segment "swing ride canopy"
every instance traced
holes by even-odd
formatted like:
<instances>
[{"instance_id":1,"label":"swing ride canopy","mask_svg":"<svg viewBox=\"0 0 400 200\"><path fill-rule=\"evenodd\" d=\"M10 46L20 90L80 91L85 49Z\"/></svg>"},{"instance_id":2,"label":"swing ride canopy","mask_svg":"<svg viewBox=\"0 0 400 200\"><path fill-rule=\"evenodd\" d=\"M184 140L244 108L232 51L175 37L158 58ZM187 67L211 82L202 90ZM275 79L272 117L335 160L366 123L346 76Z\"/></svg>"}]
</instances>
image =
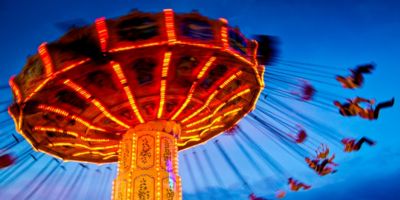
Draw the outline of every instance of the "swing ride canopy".
<instances>
[{"instance_id":1,"label":"swing ride canopy","mask_svg":"<svg viewBox=\"0 0 400 200\"><path fill-rule=\"evenodd\" d=\"M17 129L32 145L36 149L64 159L100 163L117 161L120 137L128 130L146 123L153 123L151 127L163 126L169 132L179 132L177 143L179 150L204 142L231 128L242 118L254 108L263 86L264 67L257 64L257 41L245 39L237 28L229 27L225 19L213 20L194 12L186 14L176 14L171 10L167 9L160 13L146 13L135 11L123 17L112 19L98 18L94 24L71 30L55 42L41 44L36 55L31 56L20 74L10 79L10 83L14 96L14 103L9 107L9 111L15 122ZM177 123L182 128L176 128Z\"/></svg>"}]
</instances>

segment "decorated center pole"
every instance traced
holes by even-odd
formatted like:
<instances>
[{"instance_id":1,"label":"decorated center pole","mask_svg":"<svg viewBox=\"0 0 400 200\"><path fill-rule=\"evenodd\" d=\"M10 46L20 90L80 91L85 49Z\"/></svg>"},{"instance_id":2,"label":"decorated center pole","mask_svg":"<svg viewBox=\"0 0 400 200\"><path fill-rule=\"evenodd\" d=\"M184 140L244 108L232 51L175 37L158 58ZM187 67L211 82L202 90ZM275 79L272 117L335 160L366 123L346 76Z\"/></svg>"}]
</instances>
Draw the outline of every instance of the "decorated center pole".
<instances>
[{"instance_id":1,"label":"decorated center pole","mask_svg":"<svg viewBox=\"0 0 400 200\"><path fill-rule=\"evenodd\" d=\"M118 161L118 175L114 182L113 195L113 200L135 200L152 199L175 200L182 199L181 180L178 174L178 155L177 140L180 134L180 125L170 121L154 121L139 125L134 128L127 131L120 143L120 147Z\"/></svg>"}]
</instances>

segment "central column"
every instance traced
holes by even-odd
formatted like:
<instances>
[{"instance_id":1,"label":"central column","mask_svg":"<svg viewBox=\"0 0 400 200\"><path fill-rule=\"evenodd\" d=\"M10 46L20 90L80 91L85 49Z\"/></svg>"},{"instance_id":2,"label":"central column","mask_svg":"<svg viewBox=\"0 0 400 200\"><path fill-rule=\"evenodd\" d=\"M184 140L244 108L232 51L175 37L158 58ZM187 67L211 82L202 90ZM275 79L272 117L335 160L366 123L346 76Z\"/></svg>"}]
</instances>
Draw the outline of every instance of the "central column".
<instances>
[{"instance_id":1,"label":"central column","mask_svg":"<svg viewBox=\"0 0 400 200\"><path fill-rule=\"evenodd\" d=\"M181 130L180 125L172 121L167 121L161 120L159 121L154 121L139 125L134 128L127 131L124 135L120 143L118 159L118 174L113 183L113 194L112 196L114 200L182 200L181 180L178 174L178 156L177 141Z\"/></svg>"}]
</instances>

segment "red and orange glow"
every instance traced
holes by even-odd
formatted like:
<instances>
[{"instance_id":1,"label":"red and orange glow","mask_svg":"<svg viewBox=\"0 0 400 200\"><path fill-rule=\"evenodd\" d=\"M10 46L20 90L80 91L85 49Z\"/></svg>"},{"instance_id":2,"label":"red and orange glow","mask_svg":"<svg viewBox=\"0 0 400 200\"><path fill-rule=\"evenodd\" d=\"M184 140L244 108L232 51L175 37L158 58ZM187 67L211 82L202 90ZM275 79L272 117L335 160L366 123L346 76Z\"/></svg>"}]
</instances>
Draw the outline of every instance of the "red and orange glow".
<instances>
[{"instance_id":1,"label":"red and orange glow","mask_svg":"<svg viewBox=\"0 0 400 200\"><path fill-rule=\"evenodd\" d=\"M44 66L45 72L46 75L48 76L52 74L54 70L54 66L49 53L47 49L47 43L45 42L40 45L38 49L39 54Z\"/></svg>"},{"instance_id":2,"label":"red and orange glow","mask_svg":"<svg viewBox=\"0 0 400 200\"><path fill-rule=\"evenodd\" d=\"M231 82L233 80L238 77L241 73L240 71L235 74L231 76L226 80L217 88L215 90L209 97L204 105L196 111L193 114L182 120L182 123L184 123L198 114L208 107L210 103L213 99L218 93L218 92Z\"/></svg>"},{"instance_id":3,"label":"red and orange glow","mask_svg":"<svg viewBox=\"0 0 400 200\"><path fill-rule=\"evenodd\" d=\"M78 133L71 131L69 131L62 129L54 127L47 127L39 126L35 126L34 129L36 131L46 131L60 133L72 136L74 137L78 137L79 135Z\"/></svg>"},{"instance_id":4,"label":"red and orange glow","mask_svg":"<svg viewBox=\"0 0 400 200\"><path fill-rule=\"evenodd\" d=\"M167 33L168 41L169 44L173 44L176 40L175 30L174 17L174 13L172 9L165 9L164 11L165 25Z\"/></svg>"},{"instance_id":5,"label":"red and orange glow","mask_svg":"<svg viewBox=\"0 0 400 200\"><path fill-rule=\"evenodd\" d=\"M73 147L77 147L86 149L91 150L103 150L112 149L116 149L120 146L116 145L104 146L92 146L78 143L62 142L55 142L57 143L52 143L48 144L48 147L57 147L64 146Z\"/></svg>"},{"instance_id":6,"label":"red and orange glow","mask_svg":"<svg viewBox=\"0 0 400 200\"><path fill-rule=\"evenodd\" d=\"M75 120L80 123L84 125L88 128L91 129L105 132L106 131L104 128L98 127L92 124L87 120L85 120L82 118L76 115L72 114L65 110L52 106L42 104L38 106L38 108L44 111L55 113L62 116Z\"/></svg>"},{"instance_id":7,"label":"red and orange glow","mask_svg":"<svg viewBox=\"0 0 400 200\"><path fill-rule=\"evenodd\" d=\"M127 81L123 72L119 64L115 62L111 62L111 64L120 82L124 89L126 95L130 104L132 109L140 123L144 123L144 120L137 107L135 99L132 93L130 88L127 83Z\"/></svg>"},{"instance_id":8,"label":"red and orange glow","mask_svg":"<svg viewBox=\"0 0 400 200\"><path fill-rule=\"evenodd\" d=\"M56 79L59 75L85 63L91 59L85 59L80 61L79 61L68 66L55 73L51 74L52 75L48 77L38 84L38 85L24 100L24 102L26 102L28 101L37 93L50 81Z\"/></svg>"},{"instance_id":9,"label":"red and orange glow","mask_svg":"<svg viewBox=\"0 0 400 200\"><path fill-rule=\"evenodd\" d=\"M224 24L222 25L220 34L221 40L222 45L223 49L227 49L229 48L228 37L228 27L227 29L228 21L226 19L222 18L218 19Z\"/></svg>"},{"instance_id":10,"label":"red and orange glow","mask_svg":"<svg viewBox=\"0 0 400 200\"><path fill-rule=\"evenodd\" d=\"M23 100L22 99L21 93L19 88L15 83L14 81L15 77L16 76L14 76L10 78L9 83L10 86L12 90L14 95L15 95L16 102L19 103Z\"/></svg>"},{"instance_id":11,"label":"red and orange glow","mask_svg":"<svg viewBox=\"0 0 400 200\"><path fill-rule=\"evenodd\" d=\"M162 117L165 101L166 81L167 83L166 79L168 75L169 66L170 64L171 52L166 52L164 55L162 71L161 76L160 93L160 100L159 109L157 114L157 118L160 119Z\"/></svg>"},{"instance_id":12,"label":"red and orange glow","mask_svg":"<svg viewBox=\"0 0 400 200\"><path fill-rule=\"evenodd\" d=\"M234 107L224 108L230 99L215 99L219 94L227 88L236 79L241 79L243 73L255 77L256 82L245 83L254 86L250 95L242 98L254 99L253 95L259 96L263 84L263 67L258 66L256 59L257 41L251 41L255 45L249 45L246 55L240 54L230 46L228 32L230 28L226 19L214 20L218 40L211 42L206 42L185 37L177 37L181 32L176 30L182 26L180 21L175 21L176 15L171 9L165 9L161 15L159 27L163 27L160 37L155 37L146 41L132 42L128 45L121 45L114 39L110 50L109 38L117 38L115 30L109 30L106 18L98 18L92 28L98 34L94 35L99 42L102 51L111 54L116 53L120 55L134 53L135 50L146 51L146 47L158 52L157 46L162 52L154 55L163 55L163 58L154 58L162 61L157 67L161 72L161 79L158 84L154 84L153 88L158 88L158 94L149 94L160 98L154 102L156 106L153 114L146 113L141 105L149 105L141 96L136 94L141 88L127 80L128 74L133 72L127 70L127 66L121 65L118 59L110 61L113 79L117 80L122 87L121 91L137 120L127 123L123 114L119 113L121 104L111 108L102 103L103 95L98 92L91 94L82 86L73 81L75 76L72 69L81 68L95 64L88 57L68 64L64 68L61 61L54 62L62 65L54 68L52 55L47 49L44 42L39 48L39 53L44 65L47 77L33 85L28 92L21 93L13 79L9 81L16 97L16 102L29 102L34 96L37 100L43 98L35 95L47 91L43 89L58 83L61 75L67 78L60 87L67 87L83 98L106 118L116 123L123 129L128 129L152 120L151 118L164 119L165 108L172 95L165 93L170 86L167 78L170 73L170 63L177 63L180 55L172 57L175 53L174 46L178 45L190 49L195 49L211 56L206 58L201 67L196 68L197 72L193 74L193 80L189 90L182 90L181 94L176 94L176 89L172 97L182 99L178 105L174 108L175 112L167 120L176 120L185 125L181 137L183 142L188 139L201 141L201 133L207 130L218 130L214 134L218 134L220 129L208 127L201 129L197 126L203 127L207 121L215 121L214 126L220 126L222 121L217 123L215 119L221 116L226 117L229 113L236 114L233 119L238 120L255 106L255 102L250 102L250 109L244 108L243 112ZM102 122L93 119L90 115L83 117L57 105L40 104L39 110L60 115L68 119L74 120L91 130L105 132L109 131L118 132L122 130L107 130L111 127L103 128ZM210 68L217 65L227 59L233 61L247 70L233 66L230 72L237 71L237 73L222 76L217 82L219 86L208 92L207 96L199 98L203 94L197 93L204 90L200 89L201 83L208 79ZM14 113L17 119L16 123L22 128L23 113ZM102 141L103 138L80 138L84 141ZM223 108L225 115L220 114ZM179 139L177 143L183 143ZM223 54L223 58L218 57ZM164 49L168 46L168 50Z\"/></svg>"},{"instance_id":13,"label":"red and orange glow","mask_svg":"<svg viewBox=\"0 0 400 200\"><path fill-rule=\"evenodd\" d=\"M216 57L210 57L210 58L206 63L201 69L197 76L197 80L193 83L190 89L187 97L182 105L178 110L172 117L171 120L175 120L181 113L186 107L191 100L194 92L200 79L202 79L204 75L206 72L216 59Z\"/></svg>"},{"instance_id":14,"label":"red and orange glow","mask_svg":"<svg viewBox=\"0 0 400 200\"><path fill-rule=\"evenodd\" d=\"M167 41L163 41L161 42L154 42L142 44L134 45L127 46L114 48L109 50L110 53L114 53L118 52L131 50L135 49L139 49L148 47L161 46L167 44Z\"/></svg>"},{"instance_id":15,"label":"red and orange glow","mask_svg":"<svg viewBox=\"0 0 400 200\"><path fill-rule=\"evenodd\" d=\"M92 95L90 94L80 86L73 82L69 79L68 79L64 81L64 84L89 101L95 106L107 117L118 124L125 128L130 128L130 126L113 116L106 108L103 104L99 102L96 98L92 98Z\"/></svg>"},{"instance_id":16,"label":"red and orange glow","mask_svg":"<svg viewBox=\"0 0 400 200\"><path fill-rule=\"evenodd\" d=\"M109 37L106 23L106 19L104 17L96 19L95 24L100 45L102 52L106 52L107 51L108 41L108 37Z\"/></svg>"},{"instance_id":17,"label":"red and orange glow","mask_svg":"<svg viewBox=\"0 0 400 200\"><path fill-rule=\"evenodd\" d=\"M181 181L178 172L178 151L205 142L230 128L254 107L263 86L263 70L256 61L257 44L248 46L243 53L239 53L230 43L228 22L224 19L205 21L211 26L202 29L200 24L191 24L182 19L185 15L176 14L170 8L156 15L150 15L144 26L133 27L138 35L125 35L121 33L123 21L134 17L139 13L134 13L128 17L109 20L98 18L93 25L78 30L89 34L90 39L97 41L100 48L95 57L89 54L87 58L72 60L83 56L78 52L66 53L56 45L48 50L47 43L40 44L38 53L44 66L44 72L31 80L23 80L23 75L9 81L15 96L15 106L10 111L20 133L34 146L42 151L64 159L100 163L119 161L118 176L113 187L113 197L117 200L136 199L138 184L136 178L142 174L150 174L152 189L149 193L153 199L165 199L166 189L173 190L174 199L182 199ZM151 168L139 158L144 136L149 143L154 162ZM167 177L173 172L175 178L173 188L166 187L163 177ZM169 153L171 158L172 171L166 172L165 152ZM76 39L70 35L65 35L62 41L67 43ZM206 33L196 33L203 30L211 32L211 39L202 38ZM125 30L130 30L131 23L125 23ZM183 34L182 28L188 28ZM138 34L142 30L146 34ZM25 109L30 112L24 114Z\"/></svg>"},{"instance_id":18,"label":"red and orange glow","mask_svg":"<svg viewBox=\"0 0 400 200\"><path fill-rule=\"evenodd\" d=\"M86 151L84 152L76 153L71 156L77 157L90 154L104 156L104 157L111 156L115 156L116 154L115 152L105 153L103 153L95 151Z\"/></svg>"}]
</instances>

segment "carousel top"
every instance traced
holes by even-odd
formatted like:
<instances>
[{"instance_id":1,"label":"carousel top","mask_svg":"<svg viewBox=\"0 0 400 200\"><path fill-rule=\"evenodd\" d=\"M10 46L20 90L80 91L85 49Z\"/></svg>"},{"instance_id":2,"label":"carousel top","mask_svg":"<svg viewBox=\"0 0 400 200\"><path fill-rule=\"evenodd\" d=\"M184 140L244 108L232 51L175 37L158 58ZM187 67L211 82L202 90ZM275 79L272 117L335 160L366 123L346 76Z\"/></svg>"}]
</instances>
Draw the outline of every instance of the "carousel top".
<instances>
[{"instance_id":1,"label":"carousel top","mask_svg":"<svg viewBox=\"0 0 400 200\"><path fill-rule=\"evenodd\" d=\"M9 80L16 100L8 109L15 122L17 130L38 150L66 159L101 163L117 161L118 145L122 134L140 124L156 121L163 123L174 121L182 127L177 145L181 150L206 141L232 127L246 114L253 109L263 86L263 66L258 65L256 58L257 42L246 38L235 28L229 27L225 19L213 20L194 12L186 14L175 14L169 8L160 13L145 13L136 11L120 18L110 19L99 18L93 25L72 29L57 41L40 45L37 54L29 58L21 73Z\"/></svg>"}]
</instances>

